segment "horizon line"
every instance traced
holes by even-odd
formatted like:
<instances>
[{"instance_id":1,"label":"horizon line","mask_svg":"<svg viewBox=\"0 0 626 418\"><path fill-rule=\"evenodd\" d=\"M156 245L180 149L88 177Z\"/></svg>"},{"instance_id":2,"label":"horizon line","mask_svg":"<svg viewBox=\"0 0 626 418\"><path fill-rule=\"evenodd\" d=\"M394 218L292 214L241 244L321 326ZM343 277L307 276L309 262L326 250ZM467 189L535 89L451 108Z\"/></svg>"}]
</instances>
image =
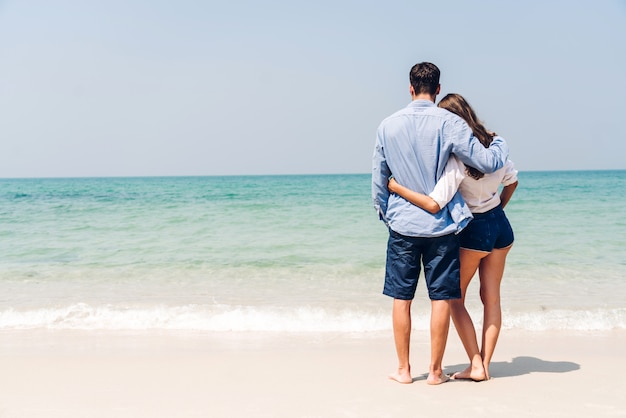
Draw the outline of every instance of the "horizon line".
<instances>
[{"instance_id":1,"label":"horizon line","mask_svg":"<svg viewBox=\"0 0 626 418\"><path fill-rule=\"evenodd\" d=\"M0 177L0 180L34 180L57 179L107 179L140 178L189 178L212 177L271 177L302 176L333 176L372 175L368 172L354 173L285 173L263 174L173 174L155 175L121 175L65 176L42 176L22 177L18 176L14 177ZM556 173L579 172L593 172L626 171L626 168L617 168L613 169L580 169L528 170L518 170L519 173Z\"/></svg>"}]
</instances>

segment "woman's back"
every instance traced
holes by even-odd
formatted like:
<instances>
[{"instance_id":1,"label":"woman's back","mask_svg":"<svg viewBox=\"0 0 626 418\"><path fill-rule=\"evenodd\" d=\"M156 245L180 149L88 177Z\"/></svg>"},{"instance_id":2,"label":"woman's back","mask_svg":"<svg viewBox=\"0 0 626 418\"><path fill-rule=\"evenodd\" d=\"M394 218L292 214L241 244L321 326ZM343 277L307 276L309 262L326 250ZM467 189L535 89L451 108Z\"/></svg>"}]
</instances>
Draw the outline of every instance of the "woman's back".
<instances>
[{"instance_id":1,"label":"woman's back","mask_svg":"<svg viewBox=\"0 0 626 418\"><path fill-rule=\"evenodd\" d=\"M515 169L512 161L508 160L504 167L492 173L486 174L481 179L476 179L470 176L465 175L458 188L462 196L472 213L484 213L498 206L500 202L499 188L501 184L505 186L517 182L517 170Z\"/></svg>"}]
</instances>

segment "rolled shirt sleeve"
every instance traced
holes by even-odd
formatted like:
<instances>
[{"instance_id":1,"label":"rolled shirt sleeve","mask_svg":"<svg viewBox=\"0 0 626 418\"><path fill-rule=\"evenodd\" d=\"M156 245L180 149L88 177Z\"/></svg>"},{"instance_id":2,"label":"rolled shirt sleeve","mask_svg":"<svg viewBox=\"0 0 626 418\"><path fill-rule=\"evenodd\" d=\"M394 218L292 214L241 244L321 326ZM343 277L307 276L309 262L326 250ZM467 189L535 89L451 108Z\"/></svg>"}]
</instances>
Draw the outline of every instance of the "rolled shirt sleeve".
<instances>
[{"instance_id":1,"label":"rolled shirt sleeve","mask_svg":"<svg viewBox=\"0 0 626 418\"><path fill-rule=\"evenodd\" d=\"M510 185L518 181L518 176L517 178L518 170L515 169L513 162L511 160L507 160L507 161L505 165L505 173L501 183L505 186L506 186Z\"/></svg>"}]
</instances>

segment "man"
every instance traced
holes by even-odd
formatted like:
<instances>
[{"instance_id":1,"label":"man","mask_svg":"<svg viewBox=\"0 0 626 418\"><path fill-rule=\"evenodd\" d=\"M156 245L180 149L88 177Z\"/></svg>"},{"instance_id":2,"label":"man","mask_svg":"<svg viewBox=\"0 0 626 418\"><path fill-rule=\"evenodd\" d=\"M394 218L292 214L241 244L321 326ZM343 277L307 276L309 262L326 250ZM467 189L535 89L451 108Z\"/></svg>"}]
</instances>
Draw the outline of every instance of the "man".
<instances>
[{"instance_id":1,"label":"man","mask_svg":"<svg viewBox=\"0 0 626 418\"><path fill-rule=\"evenodd\" d=\"M412 383L409 356L411 325L411 306L420 272L420 262L424 265L425 278L431 304L430 336L431 340L431 360L427 383L434 385L446 382L449 378L443 374L442 365L450 321L450 300L461 298L459 271L459 246L457 234L471 220L471 214L458 192L450 203L438 213L432 214L389 192L387 187L388 179L392 174L400 184L424 194L430 194L441 175L451 153L466 164L488 174L502 167L508 157L508 147L502 139L496 137L489 148L485 148L473 135L469 127L460 117L435 106L435 100L440 91L440 71L433 63L422 62L412 67L410 74L410 92L413 100L408 106L385 119L379 126L373 159L372 192L375 208L389 229L385 281L383 294L394 298L392 313L394 338L399 364L397 370L388 377L401 383Z\"/></svg>"}]
</instances>

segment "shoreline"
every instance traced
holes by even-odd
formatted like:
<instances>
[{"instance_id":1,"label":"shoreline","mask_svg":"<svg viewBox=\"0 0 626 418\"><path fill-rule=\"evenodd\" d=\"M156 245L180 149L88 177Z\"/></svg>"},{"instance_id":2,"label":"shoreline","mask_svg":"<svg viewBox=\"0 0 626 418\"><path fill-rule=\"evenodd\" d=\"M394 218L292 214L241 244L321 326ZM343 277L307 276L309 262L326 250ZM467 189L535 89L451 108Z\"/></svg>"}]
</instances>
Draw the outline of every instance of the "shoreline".
<instances>
[{"instance_id":1,"label":"shoreline","mask_svg":"<svg viewBox=\"0 0 626 418\"><path fill-rule=\"evenodd\" d=\"M492 380L485 382L452 381L436 387L425 384L429 358L428 332L413 330L411 359L415 383L403 386L386 378L397 364L391 332L368 334L198 333L23 330L0 332L0 417L175 417L394 417L408 414L475 417L491 416L588 417L626 416L625 381L618 374L626 365L626 331L560 332L506 330L502 333L491 367ZM462 370L468 363L455 330L451 327L444 362L445 373Z\"/></svg>"}]
</instances>

